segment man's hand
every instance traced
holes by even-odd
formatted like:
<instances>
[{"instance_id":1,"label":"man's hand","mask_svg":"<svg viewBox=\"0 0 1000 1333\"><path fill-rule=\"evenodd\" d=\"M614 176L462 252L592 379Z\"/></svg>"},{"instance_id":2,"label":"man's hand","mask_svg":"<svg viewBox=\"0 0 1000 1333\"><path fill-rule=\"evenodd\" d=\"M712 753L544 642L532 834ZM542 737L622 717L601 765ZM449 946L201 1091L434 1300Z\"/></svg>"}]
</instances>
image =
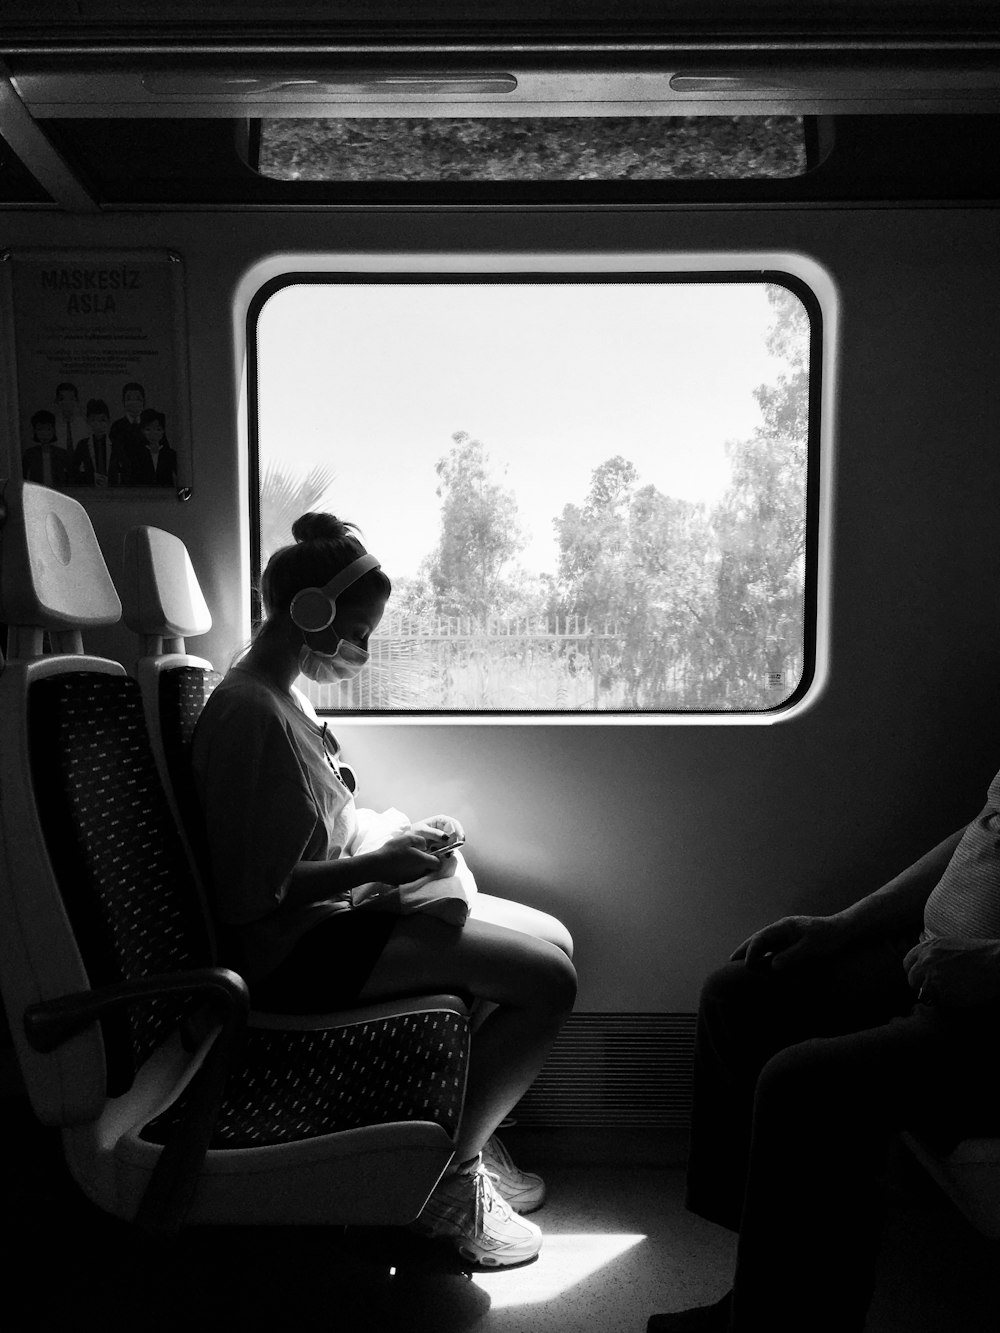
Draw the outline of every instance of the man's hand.
<instances>
[{"instance_id":1,"label":"man's hand","mask_svg":"<svg viewBox=\"0 0 1000 1333\"><path fill-rule=\"evenodd\" d=\"M852 933L836 916L817 916L795 915L782 918L756 932L741 944L731 955L731 961L744 960L749 968L773 968L777 970L798 965L835 952L846 944Z\"/></svg>"},{"instance_id":2,"label":"man's hand","mask_svg":"<svg viewBox=\"0 0 1000 1333\"><path fill-rule=\"evenodd\" d=\"M974 1006L1000 998L1000 941L958 936L945 936L918 943L906 955L903 964L909 983L922 1002L957 1008Z\"/></svg>"}]
</instances>

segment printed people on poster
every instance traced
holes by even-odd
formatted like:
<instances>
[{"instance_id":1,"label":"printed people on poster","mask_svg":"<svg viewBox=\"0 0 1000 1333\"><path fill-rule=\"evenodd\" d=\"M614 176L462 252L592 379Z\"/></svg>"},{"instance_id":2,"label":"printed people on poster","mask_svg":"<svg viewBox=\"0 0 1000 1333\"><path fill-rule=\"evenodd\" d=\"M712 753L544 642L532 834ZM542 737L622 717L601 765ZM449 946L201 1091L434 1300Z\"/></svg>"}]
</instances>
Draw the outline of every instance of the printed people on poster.
<instances>
[{"instance_id":1,"label":"printed people on poster","mask_svg":"<svg viewBox=\"0 0 1000 1333\"><path fill-rule=\"evenodd\" d=\"M123 386L121 395L122 413L111 425L110 432L112 443L122 451L125 457L131 459L139 448L146 444L139 425L139 419L146 405L145 389L141 383L130 381Z\"/></svg>"},{"instance_id":2,"label":"printed people on poster","mask_svg":"<svg viewBox=\"0 0 1000 1333\"><path fill-rule=\"evenodd\" d=\"M84 414L78 412L78 392L74 384L62 383L56 390L57 415L41 408L31 416L31 441L22 454L24 478L59 488L68 487L177 486L177 453L166 437L166 414L145 406L144 386L131 381L122 390L124 414L112 424L108 404L101 398L88 399ZM59 432L69 444L59 444Z\"/></svg>"},{"instance_id":3,"label":"printed people on poster","mask_svg":"<svg viewBox=\"0 0 1000 1333\"><path fill-rule=\"evenodd\" d=\"M59 488L110 491L126 488L178 487L180 475L189 476L190 442L175 437L184 385L179 375L177 342L180 265L166 253L134 252L118 256L95 253L93 258L25 252L5 255L12 304L21 438L21 462L24 478Z\"/></svg>"},{"instance_id":4,"label":"printed people on poster","mask_svg":"<svg viewBox=\"0 0 1000 1333\"><path fill-rule=\"evenodd\" d=\"M72 383L64 382L57 385L55 389L55 403L57 418L57 441L71 456L78 440L86 428L86 422L81 409L77 387Z\"/></svg>"},{"instance_id":5,"label":"printed people on poster","mask_svg":"<svg viewBox=\"0 0 1000 1333\"><path fill-rule=\"evenodd\" d=\"M71 456L66 449L56 443L56 418L54 412L41 408L31 416L32 443L24 450L22 457L23 475L25 480L52 487L60 488L68 484Z\"/></svg>"},{"instance_id":6,"label":"printed people on poster","mask_svg":"<svg viewBox=\"0 0 1000 1333\"><path fill-rule=\"evenodd\" d=\"M137 449L133 484L145 485L176 486L177 474L177 454L166 439L166 420L164 414L153 409L145 409L141 414L139 423L144 442L141 450Z\"/></svg>"},{"instance_id":7,"label":"printed people on poster","mask_svg":"<svg viewBox=\"0 0 1000 1333\"><path fill-rule=\"evenodd\" d=\"M88 435L76 443L70 475L70 485L105 487L114 484L123 484L118 459L112 458L112 445L109 437L110 415L107 404L103 400L92 399L87 402L86 415Z\"/></svg>"}]
</instances>

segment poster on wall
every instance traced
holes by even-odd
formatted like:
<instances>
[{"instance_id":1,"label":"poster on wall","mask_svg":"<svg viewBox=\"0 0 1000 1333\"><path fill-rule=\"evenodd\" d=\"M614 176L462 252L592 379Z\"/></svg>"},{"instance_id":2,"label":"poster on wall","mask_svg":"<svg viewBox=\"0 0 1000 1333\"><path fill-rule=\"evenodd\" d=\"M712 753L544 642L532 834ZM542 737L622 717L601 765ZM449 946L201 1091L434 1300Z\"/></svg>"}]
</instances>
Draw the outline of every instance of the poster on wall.
<instances>
[{"instance_id":1,"label":"poster on wall","mask_svg":"<svg viewBox=\"0 0 1000 1333\"><path fill-rule=\"evenodd\" d=\"M79 499L107 499L173 495L185 500L191 494L192 466L187 390L183 266L178 256L168 251L96 251L58 252L25 250L0 253L0 298L4 307L6 381L9 394L6 473L69 492Z\"/></svg>"}]
</instances>

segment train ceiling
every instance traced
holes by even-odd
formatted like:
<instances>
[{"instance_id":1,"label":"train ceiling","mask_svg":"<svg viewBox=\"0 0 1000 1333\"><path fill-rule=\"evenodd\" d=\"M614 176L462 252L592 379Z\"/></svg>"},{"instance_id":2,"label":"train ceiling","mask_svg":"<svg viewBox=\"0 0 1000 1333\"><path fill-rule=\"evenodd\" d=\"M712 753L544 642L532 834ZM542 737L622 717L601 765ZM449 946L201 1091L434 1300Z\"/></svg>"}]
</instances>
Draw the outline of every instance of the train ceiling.
<instances>
[{"instance_id":1,"label":"train ceiling","mask_svg":"<svg viewBox=\"0 0 1000 1333\"><path fill-rule=\"evenodd\" d=\"M90 212L123 207L275 206L410 202L605 202L742 203L889 198L996 198L1000 119L1000 7L992 0L833 3L765 0L505 0L270 0L0 0L0 204ZM618 188L589 182L554 188L415 191L377 186L339 188L262 180L246 148L263 118L805 116L813 126L812 172L780 187L757 181Z\"/></svg>"},{"instance_id":2,"label":"train ceiling","mask_svg":"<svg viewBox=\"0 0 1000 1333\"><path fill-rule=\"evenodd\" d=\"M900 39L963 40L997 36L998 22L995 0L758 0L603 0L389 0L167 0L5 0L0 9L0 35L6 43L128 41L150 42L231 40L244 45L261 40L284 43L338 41L364 35L366 40L391 43L410 40L435 43L453 38L584 42L597 40L702 41L711 44L734 39L755 41Z\"/></svg>"}]
</instances>

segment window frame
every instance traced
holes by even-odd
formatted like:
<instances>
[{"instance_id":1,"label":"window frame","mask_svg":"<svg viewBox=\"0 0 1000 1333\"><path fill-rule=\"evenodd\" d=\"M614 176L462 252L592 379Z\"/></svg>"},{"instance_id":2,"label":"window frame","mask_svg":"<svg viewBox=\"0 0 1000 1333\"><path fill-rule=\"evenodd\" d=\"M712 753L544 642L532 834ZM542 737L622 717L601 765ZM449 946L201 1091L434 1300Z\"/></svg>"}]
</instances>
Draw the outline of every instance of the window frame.
<instances>
[{"instance_id":1,"label":"window frame","mask_svg":"<svg viewBox=\"0 0 1000 1333\"><path fill-rule=\"evenodd\" d=\"M831 388L837 316L836 286L824 268L809 257L788 252L779 254L544 255L378 254L276 256L254 266L240 285L246 360L246 425L250 575L249 622L254 628L260 621L260 440L257 414L260 368L256 333L258 317L268 300L285 287L302 284L445 283L533 282L554 285L570 282L736 282L775 283L791 291L805 306L810 325L805 562L803 597L803 672L793 692L771 708L756 710L596 710L578 713L552 710L359 710L336 714L352 724L562 724L583 725L770 724L797 716L814 705L825 686L828 668L830 503L832 399Z\"/></svg>"}]
</instances>

